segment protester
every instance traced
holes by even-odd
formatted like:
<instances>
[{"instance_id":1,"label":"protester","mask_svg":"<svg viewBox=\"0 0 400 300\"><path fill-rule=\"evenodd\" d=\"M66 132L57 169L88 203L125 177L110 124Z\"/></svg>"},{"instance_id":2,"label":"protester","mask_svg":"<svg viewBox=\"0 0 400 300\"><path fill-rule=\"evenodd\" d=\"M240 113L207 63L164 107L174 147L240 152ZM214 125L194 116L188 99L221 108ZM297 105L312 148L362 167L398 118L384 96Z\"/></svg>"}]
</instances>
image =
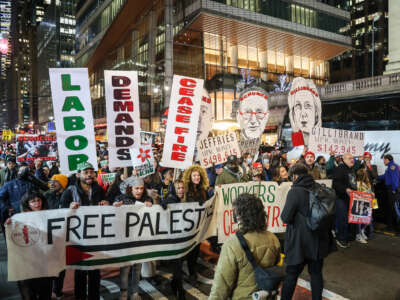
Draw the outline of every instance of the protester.
<instances>
[{"instance_id":1,"label":"protester","mask_svg":"<svg viewBox=\"0 0 400 300\"><path fill-rule=\"evenodd\" d=\"M362 167L365 169L366 169L369 179L369 181L371 185L371 189L374 190L373 186L376 182L378 178L378 174L377 167L376 165L372 165L371 161L372 159L372 154L368 152L364 152L363 157L363 162L361 166Z\"/></svg>"},{"instance_id":2,"label":"protester","mask_svg":"<svg viewBox=\"0 0 400 300\"><path fill-rule=\"evenodd\" d=\"M16 158L13 156L8 156L6 160L6 166L4 169L0 170L0 187L1 187L7 182L17 178L17 173L18 171L16 162Z\"/></svg>"},{"instance_id":3,"label":"protester","mask_svg":"<svg viewBox=\"0 0 400 300\"><path fill-rule=\"evenodd\" d=\"M319 171L320 179L327 179L326 161L324 156L318 156L315 162L315 166L318 170Z\"/></svg>"},{"instance_id":4,"label":"protester","mask_svg":"<svg viewBox=\"0 0 400 300\"><path fill-rule=\"evenodd\" d=\"M48 180L48 178L45 173L43 169L43 160L41 159L36 159L34 162L34 167L35 171L34 173L36 178L37 178L45 182L49 181Z\"/></svg>"},{"instance_id":5,"label":"protester","mask_svg":"<svg viewBox=\"0 0 400 300\"><path fill-rule=\"evenodd\" d=\"M326 164L326 170L328 178L332 179L334 171L342 162L343 164L343 156L341 155L335 154L334 152L330 152L330 157L327 163Z\"/></svg>"},{"instance_id":6,"label":"protester","mask_svg":"<svg viewBox=\"0 0 400 300\"><path fill-rule=\"evenodd\" d=\"M203 205L208 198L207 192L209 184L207 175L205 169L199 165L193 165L186 169L183 175L182 181L184 182L184 187L185 191L184 202L196 202ZM186 258L188 263L189 275L189 279L193 284L197 282L197 261L200 251L200 245L198 245L188 253ZM220 175L219 176L223 175L223 173Z\"/></svg>"},{"instance_id":7,"label":"protester","mask_svg":"<svg viewBox=\"0 0 400 300\"><path fill-rule=\"evenodd\" d=\"M278 182L279 186L282 182L288 182L289 180L288 174L287 170L285 166L280 166L275 169L275 172L274 181Z\"/></svg>"},{"instance_id":8,"label":"protester","mask_svg":"<svg viewBox=\"0 0 400 300\"><path fill-rule=\"evenodd\" d=\"M50 300L52 293L52 277L42 277L40 278L35 278L26 280L18 281L18 285L22 300L31 300L35 299L42 300ZM32 191L27 191L23 196L21 200L21 208L23 212L28 212L46 210L47 208L47 202L44 196L38 192ZM6 226L11 224L12 221L9 217L6 221Z\"/></svg>"},{"instance_id":9,"label":"protester","mask_svg":"<svg viewBox=\"0 0 400 300\"><path fill-rule=\"evenodd\" d=\"M280 259L280 245L279 241L275 235L267 230L267 218L264 206L261 200L253 195L247 194L241 194L233 203L234 216L239 226L239 230L243 235L246 242L255 259L260 267L265 268L276 265ZM259 291L255 280L253 268L249 262L241 246L237 237L233 235L223 244L209 298L209 300L230 299L234 300L239 299L251 299L254 292Z\"/></svg>"},{"instance_id":10,"label":"protester","mask_svg":"<svg viewBox=\"0 0 400 300\"><path fill-rule=\"evenodd\" d=\"M313 231L306 225L306 219L309 214L310 207L309 192L315 182L309 173L309 169L303 163L297 163L290 168L289 174L293 179L293 186L289 191L287 196L285 205L281 215L281 220L287 224L285 236L285 243L286 277L283 284L281 300L291 300L296 286L297 280L307 264L311 280L312 300L322 299L323 283L322 273L323 259L331 252L335 250L334 240L331 231L334 221L332 217L331 223L324 227L319 227L317 231Z\"/></svg>"},{"instance_id":11,"label":"protester","mask_svg":"<svg viewBox=\"0 0 400 300\"><path fill-rule=\"evenodd\" d=\"M115 178L113 182L108 188L106 194L106 200L107 200L111 203L113 203L117 197L121 195L120 187L121 183L125 180L125 177L124 170L122 169L116 172Z\"/></svg>"},{"instance_id":12,"label":"protester","mask_svg":"<svg viewBox=\"0 0 400 300\"><path fill-rule=\"evenodd\" d=\"M143 179L135 177L130 177L123 181L120 185L120 189L122 194L115 199L114 206L119 207L122 205L145 205L149 207L152 206L152 199L148 196L145 188ZM138 287L139 280L138 265L133 265L131 278L129 281L129 276L131 268L130 266L122 267L120 270L121 287L121 291L120 300L127 300L129 294L131 300L140 300L141 298L139 294L139 285ZM152 262L150 262L143 264L148 264Z\"/></svg>"},{"instance_id":13,"label":"protester","mask_svg":"<svg viewBox=\"0 0 400 300\"><path fill-rule=\"evenodd\" d=\"M60 173L59 169L57 165L57 161L51 161L47 162L47 163L50 168L50 172L48 176L50 178L54 175L59 174L60 174Z\"/></svg>"},{"instance_id":14,"label":"protester","mask_svg":"<svg viewBox=\"0 0 400 300\"><path fill-rule=\"evenodd\" d=\"M105 191L99 186L95 180L96 176L93 165L87 162L78 165L79 178L74 185L70 185L65 191L62 196L61 201L65 208L77 209L81 206L105 205L109 205L109 202L105 198ZM91 270L89 271L75 270L74 284L74 292L75 298L81 300L86 299L86 287L88 281L88 298L91 299L96 300L100 298L100 270Z\"/></svg>"},{"instance_id":15,"label":"protester","mask_svg":"<svg viewBox=\"0 0 400 300\"><path fill-rule=\"evenodd\" d=\"M361 168L356 172L357 186L357 191L362 192L369 193L373 194L372 187L367 170L365 168ZM372 220L371 218L371 223L367 225L358 224L357 229L356 241L366 244L368 239L367 234L366 236L365 230L368 226L370 229L370 233L371 235L373 231L372 226Z\"/></svg>"},{"instance_id":16,"label":"protester","mask_svg":"<svg viewBox=\"0 0 400 300\"><path fill-rule=\"evenodd\" d=\"M239 164L238 159L236 155L232 155L228 156L227 161L222 173L218 175L216 181L216 185L230 184L234 183L243 182L247 182L248 178L247 174L243 174L239 169Z\"/></svg>"},{"instance_id":17,"label":"protester","mask_svg":"<svg viewBox=\"0 0 400 300\"><path fill-rule=\"evenodd\" d=\"M378 180L384 182L386 187L386 193L387 197L385 217L386 219L386 231L394 231L394 226L396 223L396 218L394 206L396 197L398 197L400 192L399 189L400 171L399 166L395 163L391 154L386 154L383 159L384 163L387 168L384 174L378 177Z\"/></svg>"},{"instance_id":18,"label":"protester","mask_svg":"<svg viewBox=\"0 0 400 300\"><path fill-rule=\"evenodd\" d=\"M315 161L315 155L313 152L309 151L308 151L304 154L304 158L305 164L308 169L309 174L312 175L313 179L316 180L321 179L319 168L314 165Z\"/></svg>"},{"instance_id":19,"label":"protester","mask_svg":"<svg viewBox=\"0 0 400 300\"><path fill-rule=\"evenodd\" d=\"M349 248L349 240L348 229L349 231L348 217L350 198L351 192L357 190L356 176L353 168L354 164L354 159L352 154L346 153L343 158L343 164L340 164L334 171L333 178L333 182L332 186L336 192L337 197L336 206L336 227L337 231L336 240L338 246L342 248Z\"/></svg>"}]
</instances>

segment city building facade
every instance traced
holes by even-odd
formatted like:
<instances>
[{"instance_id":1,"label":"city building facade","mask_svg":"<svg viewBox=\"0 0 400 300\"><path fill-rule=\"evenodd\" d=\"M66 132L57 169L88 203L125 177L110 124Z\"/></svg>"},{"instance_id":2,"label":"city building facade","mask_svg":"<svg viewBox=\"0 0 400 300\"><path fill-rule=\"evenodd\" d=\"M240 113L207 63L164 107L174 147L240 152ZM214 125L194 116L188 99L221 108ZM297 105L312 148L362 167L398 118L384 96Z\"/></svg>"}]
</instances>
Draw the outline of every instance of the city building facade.
<instances>
[{"instance_id":1,"label":"city building facade","mask_svg":"<svg viewBox=\"0 0 400 300\"><path fill-rule=\"evenodd\" d=\"M321 86L329 81L329 60L351 48L351 40L343 29L349 26L350 12L337 7L339 3L325 3L316 0L304 1L288 1L278 0L266 2L259 0L240 1L230 0L193 0L187 1L155 0L153 1L128 1L124 5L85 64L89 69L94 115L99 127L105 126L104 70L137 70L139 75L140 106L142 130L159 131L161 115L168 104L172 75L176 74L205 79L205 84L213 101L213 111L217 121L232 119L233 101L238 97L238 88L244 82L255 81L269 92L279 88L278 83L283 76L286 83L296 76L311 78ZM285 109L276 107L277 116L269 118L275 123L267 125L272 128L278 125L285 114ZM338 1L343 4L347 1Z\"/></svg>"},{"instance_id":2,"label":"city building facade","mask_svg":"<svg viewBox=\"0 0 400 300\"><path fill-rule=\"evenodd\" d=\"M37 51L38 73L38 84L39 118L38 123L40 131L47 129L48 123L53 121L53 110L50 87L49 76L49 68L54 68L58 67L63 68L73 67L75 62L74 57L75 37L76 33L75 28L76 24L75 19L75 7L76 5L74 0L50 0L45 10L40 24L37 30Z\"/></svg>"},{"instance_id":3,"label":"city building facade","mask_svg":"<svg viewBox=\"0 0 400 300\"><path fill-rule=\"evenodd\" d=\"M337 57L331 60L330 67L331 75L330 82L334 83L342 81L353 80L373 76L378 76L383 74L389 59L388 54L389 50L388 41L388 0L352 0L350 12L351 16L351 20L350 25L344 29L352 37L352 49Z\"/></svg>"}]
</instances>

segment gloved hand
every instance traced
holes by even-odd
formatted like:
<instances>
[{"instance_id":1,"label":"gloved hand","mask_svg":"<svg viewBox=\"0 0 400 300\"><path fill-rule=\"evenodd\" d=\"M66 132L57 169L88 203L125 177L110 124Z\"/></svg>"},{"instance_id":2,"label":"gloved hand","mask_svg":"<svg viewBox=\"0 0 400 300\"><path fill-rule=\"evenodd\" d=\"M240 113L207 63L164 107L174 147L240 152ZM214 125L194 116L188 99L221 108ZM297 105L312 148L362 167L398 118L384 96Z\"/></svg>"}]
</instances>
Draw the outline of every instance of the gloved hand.
<instances>
[{"instance_id":1,"label":"gloved hand","mask_svg":"<svg viewBox=\"0 0 400 300\"><path fill-rule=\"evenodd\" d=\"M200 206L203 206L205 202L206 201L200 200L199 203Z\"/></svg>"},{"instance_id":2,"label":"gloved hand","mask_svg":"<svg viewBox=\"0 0 400 300\"><path fill-rule=\"evenodd\" d=\"M163 200L160 204L163 209L166 210L168 206L168 204L164 201Z\"/></svg>"}]
</instances>

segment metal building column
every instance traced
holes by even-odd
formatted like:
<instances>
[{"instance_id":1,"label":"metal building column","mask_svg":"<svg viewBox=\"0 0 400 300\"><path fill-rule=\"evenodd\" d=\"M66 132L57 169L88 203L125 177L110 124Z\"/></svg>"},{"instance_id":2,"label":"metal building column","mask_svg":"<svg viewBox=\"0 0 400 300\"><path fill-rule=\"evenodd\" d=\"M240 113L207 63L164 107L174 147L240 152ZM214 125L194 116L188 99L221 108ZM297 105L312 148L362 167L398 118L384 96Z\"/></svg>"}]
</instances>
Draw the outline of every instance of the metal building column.
<instances>
[{"instance_id":1,"label":"metal building column","mask_svg":"<svg viewBox=\"0 0 400 300\"><path fill-rule=\"evenodd\" d=\"M174 26L173 21L173 7L172 0L164 0L164 5L165 5L164 9L165 27L165 56L164 69L165 73L164 84L164 108L169 107L170 94L172 85L173 73L173 30Z\"/></svg>"}]
</instances>

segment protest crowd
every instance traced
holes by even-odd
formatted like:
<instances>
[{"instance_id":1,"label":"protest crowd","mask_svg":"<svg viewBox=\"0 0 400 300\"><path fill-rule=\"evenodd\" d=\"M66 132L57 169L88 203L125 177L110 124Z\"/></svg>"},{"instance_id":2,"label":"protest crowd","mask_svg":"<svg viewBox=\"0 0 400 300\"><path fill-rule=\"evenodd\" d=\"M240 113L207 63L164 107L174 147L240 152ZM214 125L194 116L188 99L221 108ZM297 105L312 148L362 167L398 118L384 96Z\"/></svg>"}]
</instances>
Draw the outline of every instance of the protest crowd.
<instances>
[{"instance_id":1,"label":"protest crowd","mask_svg":"<svg viewBox=\"0 0 400 300\"><path fill-rule=\"evenodd\" d=\"M207 238L209 249L219 257L209 299L275 299L280 287L281 300L292 299L298 278L306 265L311 276L312 299L322 299L323 282L322 273L324 259L338 248L349 248L352 241L367 244L374 234L372 209L384 206L387 229L394 232L399 230L396 205L399 195L400 168L389 153L382 157L387 168L384 174L379 176L375 165L371 164L372 153L366 152L356 157L348 152L341 154L318 155L305 146L298 157L289 159L287 151L281 144L271 145L257 143L255 153L244 152L223 154L223 162L207 161L207 169L200 153L195 153L190 166L173 168L163 166L163 157L171 154L164 143L152 141L151 152L139 153L144 165L149 157L153 157L149 173L140 166L110 167L110 154L106 144L96 142L96 165L89 161L77 163L75 172L67 174L61 172L60 160L63 154L58 150L58 159L46 161L40 158L20 161L16 144L2 144L0 151L0 206L2 231L6 235L6 228L12 226L14 217L20 214L28 220L36 211L68 209L78 211L84 206L119 207L159 207L166 210L180 203L193 203L202 207L225 186L246 183L274 182L278 185L292 184L285 198L280 218L286 225L286 232L276 234L269 231L267 219L273 219L261 199L263 195L243 191L233 201L233 221L238 225L238 235L232 235L222 244L215 235ZM156 281L158 260L149 260L143 263L127 264L120 267L120 299L142 299L138 283L144 277L151 283ZM196 285L198 278L198 258L202 256L198 242L184 256L166 261L174 271L170 285L177 299L185 299L184 280ZM52 299L52 292L57 299L63 299L64 269L57 276L34 278L17 281L22 299ZM100 268L74 270L74 298L79 299L100 299ZM314 208L310 208L311 194L319 201L321 193L329 203L331 209L320 220L313 219ZM372 197L369 206L362 201L352 201L354 192L366 193ZM349 211L356 216L368 216L370 221L366 224L349 223ZM243 112L243 123L263 117L263 112ZM269 276L263 284L258 266L265 270L275 270L275 283ZM184 261L188 263L189 277L183 275L182 266ZM331 188L315 181L331 181ZM233 137L226 135L225 145L235 138L236 132ZM188 222L184 216L180 219L174 219L176 223ZM257 132L253 135L246 133L249 138L260 136ZM174 152L179 157L184 152ZM184 133L186 128L181 128L180 133ZM177 143L173 151L179 148Z\"/></svg>"}]
</instances>

